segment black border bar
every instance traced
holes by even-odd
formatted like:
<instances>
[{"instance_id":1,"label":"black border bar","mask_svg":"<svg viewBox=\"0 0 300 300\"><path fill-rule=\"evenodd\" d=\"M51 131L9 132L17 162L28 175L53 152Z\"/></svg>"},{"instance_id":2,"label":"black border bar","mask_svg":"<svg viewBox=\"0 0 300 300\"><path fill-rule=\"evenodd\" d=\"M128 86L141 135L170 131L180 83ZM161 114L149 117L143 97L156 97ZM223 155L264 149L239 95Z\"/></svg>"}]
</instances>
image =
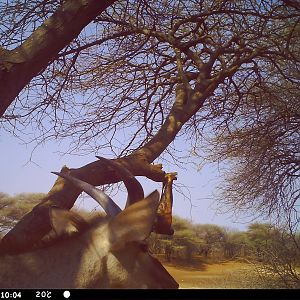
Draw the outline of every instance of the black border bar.
<instances>
[{"instance_id":1,"label":"black border bar","mask_svg":"<svg viewBox=\"0 0 300 300\"><path fill-rule=\"evenodd\" d=\"M168 290L139 290L127 289L123 290L103 289L14 289L0 289L0 300L4 299L28 299L32 300L36 299L45 300L49 299L58 300L66 299L73 300L83 299L86 300L93 299L106 300L113 299L117 300L124 299L139 299L156 300L160 299L173 300L180 299L185 300L192 299L207 300L212 299L233 300L237 299L241 300L254 299L260 299L264 300L273 299L279 299L286 300L291 299L300 300L300 290L284 289L273 290L263 289L190 289ZM70 297L66 298L64 296L65 291L70 291ZM21 292L21 298L19 296Z\"/></svg>"}]
</instances>

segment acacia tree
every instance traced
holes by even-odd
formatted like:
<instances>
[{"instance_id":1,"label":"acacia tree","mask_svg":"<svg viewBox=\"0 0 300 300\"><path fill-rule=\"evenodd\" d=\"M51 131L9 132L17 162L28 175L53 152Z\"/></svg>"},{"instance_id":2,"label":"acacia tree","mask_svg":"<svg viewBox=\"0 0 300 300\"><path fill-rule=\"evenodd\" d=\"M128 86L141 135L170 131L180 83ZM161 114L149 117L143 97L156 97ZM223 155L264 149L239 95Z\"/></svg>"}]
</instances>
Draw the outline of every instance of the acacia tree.
<instances>
[{"instance_id":1,"label":"acacia tree","mask_svg":"<svg viewBox=\"0 0 300 300\"><path fill-rule=\"evenodd\" d=\"M84 150L101 152L108 148L119 157L117 161L125 166L135 175L141 175L162 183L166 177L160 166L150 164L170 149L175 137L181 134L189 141L194 152L203 151L203 141L213 133L221 134L230 120L236 120L242 127L248 114L239 114L240 108L246 111L252 94L259 88L263 88L276 80L293 84L295 80L286 66L298 68L299 62L296 49L292 47L298 28L300 14L294 1L257 1L253 0L237 1L175 0L139 1L117 1L104 12L100 14L113 1L97 6L96 1L34 1L27 10L28 2L19 0L2 4L1 17L5 25L1 27L1 38L4 42L1 51L1 76L6 80L0 93L3 98L4 110L14 97L18 96L2 117L2 125L8 130L23 129L19 126L34 125L38 131L35 138L38 142L53 138L72 137L74 142L68 151ZM99 160L77 169L69 169L70 174L94 185L118 182L120 178ZM62 180L58 180L43 201L43 206L57 205L66 208L71 208L81 191ZM37 227L30 216L21 220L19 228L27 230L20 242L30 244L49 229L49 225ZM51 27L53 18L64 23L59 30ZM58 46L54 42L57 31L65 38ZM29 71L24 71L36 58L40 64ZM81 25L73 28L69 16L74 16ZM27 52L31 53L25 63L17 59L22 54L23 60ZM80 14L87 10L89 18L81 18ZM17 71L21 74L18 81L13 83ZM44 48L39 52L35 52L41 44ZM259 108L262 103L255 99L255 103ZM72 2L77 3L76 10L72 7ZM48 46L50 55L45 53ZM172 148L171 155L176 155Z\"/></svg>"},{"instance_id":2,"label":"acacia tree","mask_svg":"<svg viewBox=\"0 0 300 300\"><path fill-rule=\"evenodd\" d=\"M299 220L297 205L300 194L300 159L299 155L300 127L299 92L298 83L298 77L295 84L277 81L270 85L257 88L250 97L246 107L239 108L237 113L238 119L229 121L224 129L223 134L218 134L210 145L212 160L227 160L230 166L235 166L227 171L226 179L222 187L221 202L229 209L236 209L251 213L258 210L261 214L271 216L279 222L289 224L293 233L298 230ZM238 121L242 119L243 125ZM212 147L218 145L218 149Z\"/></svg>"},{"instance_id":3,"label":"acacia tree","mask_svg":"<svg viewBox=\"0 0 300 300\"><path fill-rule=\"evenodd\" d=\"M255 223L250 225L246 233L249 240L250 250L252 247L252 252L256 258L261 263L256 263L258 273L264 278L264 274L269 273L278 275L279 280L273 280L273 283L276 288L284 286L290 288L299 288L300 284L300 278L296 268L299 266L299 250L297 247L294 239L297 239L299 244L299 233L295 236L291 236L291 234L284 229L280 229L269 224L261 224Z\"/></svg>"}]
</instances>

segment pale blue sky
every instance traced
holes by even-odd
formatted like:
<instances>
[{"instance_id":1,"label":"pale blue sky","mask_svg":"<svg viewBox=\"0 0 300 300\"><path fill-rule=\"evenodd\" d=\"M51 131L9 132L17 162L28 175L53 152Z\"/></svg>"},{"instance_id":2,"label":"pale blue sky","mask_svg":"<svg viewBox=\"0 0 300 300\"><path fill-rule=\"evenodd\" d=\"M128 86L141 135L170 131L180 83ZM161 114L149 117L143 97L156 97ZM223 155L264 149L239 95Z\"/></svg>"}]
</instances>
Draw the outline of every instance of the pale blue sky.
<instances>
[{"instance_id":1,"label":"pale blue sky","mask_svg":"<svg viewBox=\"0 0 300 300\"><path fill-rule=\"evenodd\" d=\"M59 143L49 142L44 145L37 148L31 158L31 153L35 145L22 145L21 141L7 133L0 130L0 166L1 170L0 181L0 191L12 195L23 192L40 192L47 193L55 181L55 176L49 172L54 171L59 171L63 165L74 168L82 166L96 159L93 155L80 156L70 155L61 155L56 152L61 149ZM191 166L187 166L185 170L180 169L177 167L167 167L166 171L178 171L178 183L188 187L189 191L185 188L181 189L183 193L190 196L192 203L192 208L190 201L179 193L174 192L174 214L191 220L196 223L211 223L243 230L247 228L246 222L238 222L228 214L216 214L212 198L219 181L217 169L209 166L202 169L198 172ZM152 191L156 188L160 190L162 185L153 183L149 180L145 180L139 178L145 190L146 194ZM80 197L76 203L79 207L84 207L90 210L96 206L93 200L84 200ZM123 207L126 196L125 192L119 192L113 199Z\"/></svg>"}]
</instances>

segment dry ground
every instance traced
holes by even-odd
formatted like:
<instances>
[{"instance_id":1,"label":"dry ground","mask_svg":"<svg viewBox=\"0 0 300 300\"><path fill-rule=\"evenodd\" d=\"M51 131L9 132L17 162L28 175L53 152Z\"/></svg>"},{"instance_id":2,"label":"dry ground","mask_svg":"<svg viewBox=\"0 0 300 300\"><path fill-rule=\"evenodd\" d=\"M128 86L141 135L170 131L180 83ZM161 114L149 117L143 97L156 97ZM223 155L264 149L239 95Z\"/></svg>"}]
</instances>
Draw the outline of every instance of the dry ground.
<instances>
[{"instance_id":1,"label":"dry ground","mask_svg":"<svg viewBox=\"0 0 300 300\"><path fill-rule=\"evenodd\" d=\"M253 265L244 262L232 261L220 263L205 263L201 264L196 267L190 267L176 266L172 264L164 263L165 267L172 276L176 279L180 286L180 288L275 288L271 280L262 280L257 274Z\"/></svg>"}]
</instances>

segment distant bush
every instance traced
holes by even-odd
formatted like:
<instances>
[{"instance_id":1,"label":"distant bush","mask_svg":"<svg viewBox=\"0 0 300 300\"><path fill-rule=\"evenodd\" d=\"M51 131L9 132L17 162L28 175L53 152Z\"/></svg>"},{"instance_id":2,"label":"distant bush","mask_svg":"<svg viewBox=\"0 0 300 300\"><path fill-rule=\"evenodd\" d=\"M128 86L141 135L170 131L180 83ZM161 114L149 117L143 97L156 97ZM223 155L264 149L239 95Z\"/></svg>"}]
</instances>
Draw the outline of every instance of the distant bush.
<instances>
[{"instance_id":1,"label":"distant bush","mask_svg":"<svg viewBox=\"0 0 300 300\"><path fill-rule=\"evenodd\" d=\"M176 263L182 262L192 264L199 260L213 262L230 259L242 259L256 264L260 267L256 268L261 278L266 278L266 275L271 273L280 280L276 284L283 287L300 287L300 280L297 268L300 264L300 249L299 251L300 237L299 233L294 236L287 231L268 224L253 223L249 225L248 230L243 232L226 228L212 224L195 224L174 215L173 225L175 232L173 236L169 236L152 234L149 239L150 248L152 252L165 258L166 261Z\"/></svg>"},{"instance_id":2,"label":"distant bush","mask_svg":"<svg viewBox=\"0 0 300 300\"><path fill-rule=\"evenodd\" d=\"M22 193L11 196L5 193L0 192L0 238L7 232L27 213L32 210L33 207L40 203L42 199L46 196L46 194L40 193ZM72 209L80 214L84 219L89 220L94 218L98 215L103 213L98 211L90 212L83 209L79 209L74 206Z\"/></svg>"},{"instance_id":3,"label":"distant bush","mask_svg":"<svg viewBox=\"0 0 300 300\"><path fill-rule=\"evenodd\" d=\"M40 193L21 193L14 196L11 196L7 194L0 192L0 233L2 235L8 231L27 213L36 205L40 202L40 201L46 194Z\"/></svg>"}]
</instances>

